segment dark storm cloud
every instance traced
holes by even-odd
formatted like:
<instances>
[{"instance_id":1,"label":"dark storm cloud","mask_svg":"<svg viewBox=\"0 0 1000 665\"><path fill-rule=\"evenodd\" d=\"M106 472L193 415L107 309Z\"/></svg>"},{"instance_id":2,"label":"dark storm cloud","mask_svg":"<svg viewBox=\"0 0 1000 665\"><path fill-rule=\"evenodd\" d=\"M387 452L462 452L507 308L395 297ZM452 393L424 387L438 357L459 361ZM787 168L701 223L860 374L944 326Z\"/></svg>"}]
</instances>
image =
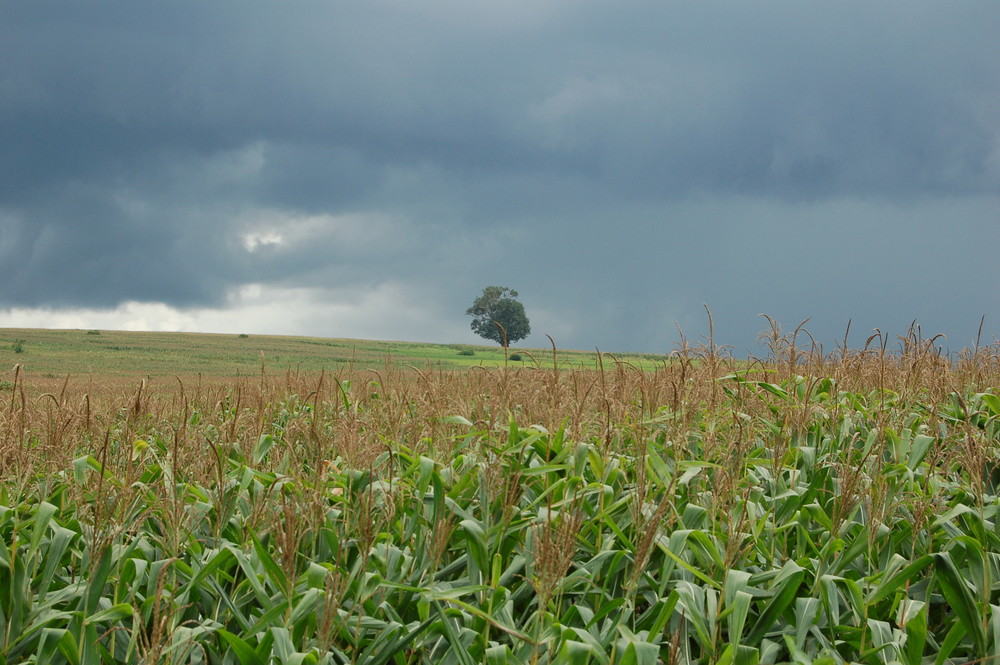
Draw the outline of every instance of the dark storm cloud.
<instances>
[{"instance_id":1,"label":"dark storm cloud","mask_svg":"<svg viewBox=\"0 0 1000 665\"><path fill-rule=\"evenodd\" d=\"M703 330L702 302L713 305L720 324L745 347L762 326L755 314L767 310L791 325L810 315L838 334L849 318L902 326L921 314L943 329L962 319L961 334L1000 303L984 286L999 275L982 254L997 239L996 197L1000 195L1000 49L994 40L1000 5L987 2L810 3L536 2L257 2L0 3L0 306L109 306L127 300L218 306L241 284L366 286L397 279L423 289L436 306L462 311L482 283L511 283L569 345L633 348L668 347L674 321ZM962 289L939 289L956 271L964 275Z\"/></svg>"}]
</instances>

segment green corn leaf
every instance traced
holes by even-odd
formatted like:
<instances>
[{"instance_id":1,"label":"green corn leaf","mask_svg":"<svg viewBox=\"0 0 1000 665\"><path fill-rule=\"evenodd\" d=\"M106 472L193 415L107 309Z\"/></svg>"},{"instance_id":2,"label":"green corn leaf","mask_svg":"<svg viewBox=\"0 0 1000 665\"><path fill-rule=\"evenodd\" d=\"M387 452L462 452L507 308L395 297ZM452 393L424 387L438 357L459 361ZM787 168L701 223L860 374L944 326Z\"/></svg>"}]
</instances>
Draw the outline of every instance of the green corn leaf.
<instances>
[{"instance_id":1,"label":"green corn leaf","mask_svg":"<svg viewBox=\"0 0 1000 665\"><path fill-rule=\"evenodd\" d=\"M146 583L146 573L150 563L145 559L134 557L129 557L125 561L120 570L119 575L119 586L125 588L134 596L135 592L132 588L141 589Z\"/></svg>"},{"instance_id":2,"label":"green corn leaf","mask_svg":"<svg viewBox=\"0 0 1000 665\"><path fill-rule=\"evenodd\" d=\"M674 593L678 596L678 609L694 629L702 648L709 649L713 641L709 624L714 618L710 619L707 611L705 590L686 581L682 581L677 583Z\"/></svg>"},{"instance_id":3,"label":"green corn leaf","mask_svg":"<svg viewBox=\"0 0 1000 665\"><path fill-rule=\"evenodd\" d=\"M274 626L270 628L270 633L273 638L273 649L278 658L280 664L291 663L291 659L296 653L290 634L287 628Z\"/></svg>"},{"instance_id":4,"label":"green corn leaf","mask_svg":"<svg viewBox=\"0 0 1000 665\"><path fill-rule=\"evenodd\" d=\"M598 633L593 633L585 629L576 627L568 627L563 636L569 639L575 637L577 642L587 644L590 648L589 653L590 657L596 660L597 665L611 665L611 660L607 652L609 651L608 646L613 639L611 634L604 636ZM533 644L533 640L527 640L526 644Z\"/></svg>"},{"instance_id":5,"label":"green corn leaf","mask_svg":"<svg viewBox=\"0 0 1000 665\"><path fill-rule=\"evenodd\" d=\"M471 580L473 584L480 584L492 571L488 554L485 532L478 521L470 519L460 521L460 525L465 534L465 539L470 556L468 560L473 565L469 567L476 576Z\"/></svg>"},{"instance_id":6,"label":"green corn leaf","mask_svg":"<svg viewBox=\"0 0 1000 665\"><path fill-rule=\"evenodd\" d=\"M425 456L420 456L417 462L417 482L416 486L418 495L422 496L426 493L430 485L431 477L435 472L436 462L432 459Z\"/></svg>"},{"instance_id":7,"label":"green corn leaf","mask_svg":"<svg viewBox=\"0 0 1000 665\"><path fill-rule=\"evenodd\" d=\"M890 663L898 663L902 657L902 651L899 644L894 637L893 630L887 622L870 619L867 622L869 633L874 649L881 661L887 665Z\"/></svg>"},{"instance_id":8,"label":"green corn leaf","mask_svg":"<svg viewBox=\"0 0 1000 665\"><path fill-rule=\"evenodd\" d=\"M232 551L227 548L223 548L211 555L206 563L198 568L196 574L191 579L187 586L194 588L199 588L202 584L204 579L214 573L221 567L225 566L235 559Z\"/></svg>"},{"instance_id":9,"label":"green corn leaf","mask_svg":"<svg viewBox=\"0 0 1000 665\"><path fill-rule=\"evenodd\" d=\"M41 576L37 581L37 602L43 601L59 567L65 564L63 559L71 544L77 535L75 531L63 527L53 522L50 526L51 535L49 545L45 554L45 565Z\"/></svg>"},{"instance_id":10,"label":"green corn leaf","mask_svg":"<svg viewBox=\"0 0 1000 665\"><path fill-rule=\"evenodd\" d=\"M727 618L728 623L729 639L736 648L740 645L746 622L752 602L753 596L745 591L741 590L737 590L729 607L732 611Z\"/></svg>"},{"instance_id":11,"label":"green corn leaf","mask_svg":"<svg viewBox=\"0 0 1000 665\"><path fill-rule=\"evenodd\" d=\"M800 648L804 647L806 638L809 631L815 624L815 620L821 605L820 600L816 598L799 597L795 599L795 625L796 645Z\"/></svg>"},{"instance_id":12,"label":"green corn leaf","mask_svg":"<svg viewBox=\"0 0 1000 665\"><path fill-rule=\"evenodd\" d=\"M256 534L251 534L253 544L257 559L263 567L265 571L273 589L278 592L286 593L290 590L289 581L286 575L257 537Z\"/></svg>"},{"instance_id":13,"label":"green corn leaf","mask_svg":"<svg viewBox=\"0 0 1000 665\"><path fill-rule=\"evenodd\" d=\"M919 434L914 437L907 462L907 466L911 471L916 469L922 463L936 439L930 436L922 434Z\"/></svg>"},{"instance_id":14,"label":"green corn leaf","mask_svg":"<svg viewBox=\"0 0 1000 665\"><path fill-rule=\"evenodd\" d=\"M284 628L284 618L289 607L287 599L279 602L272 602L265 606L265 610L257 619L255 623L248 632L254 634L265 631L270 627L276 625L280 625Z\"/></svg>"},{"instance_id":15,"label":"green corn leaf","mask_svg":"<svg viewBox=\"0 0 1000 665\"><path fill-rule=\"evenodd\" d=\"M935 660L935 665L943 665L950 662L950 657L962 641L968 632L960 621L954 621L952 625L938 649Z\"/></svg>"},{"instance_id":16,"label":"green corn leaf","mask_svg":"<svg viewBox=\"0 0 1000 665\"><path fill-rule=\"evenodd\" d=\"M842 625L841 608L841 593L845 602L844 602L854 621L860 622L866 614L866 607L861 590L857 583L853 580L833 575L823 575L820 579L820 596L824 611L831 625Z\"/></svg>"},{"instance_id":17,"label":"green corn leaf","mask_svg":"<svg viewBox=\"0 0 1000 665\"><path fill-rule=\"evenodd\" d=\"M105 590L105 586L112 569L112 547L106 546L101 553L93 572L87 581L87 590L83 600L83 605L82 609L85 616L96 612Z\"/></svg>"},{"instance_id":18,"label":"green corn leaf","mask_svg":"<svg viewBox=\"0 0 1000 665\"><path fill-rule=\"evenodd\" d=\"M792 399L784 389L777 385L761 381L753 383L758 387L767 392L778 397L784 401L791 403Z\"/></svg>"},{"instance_id":19,"label":"green corn leaf","mask_svg":"<svg viewBox=\"0 0 1000 665\"><path fill-rule=\"evenodd\" d=\"M688 540L694 547L691 549L696 549L704 554L716 568L724 568L725 564L724 557L718 546L718 543L702 530L696 529L689 533Z\"/></svg>"},{"instance_id":20,"label":"green corn leaf","mask_svg":"<svg viewBox=\"0 0 1000 665\"><path fill-rule=\"evenodd\" d=\"M246 634L260 634L257 645L253 650L259 658L269 663L273 654L274 636L270 630L266 630L260 633L256 630L252 629Z\"/></svg>"},{"instance_id":21,"label":"green corn leaf","mask_svg":"<svg viewBox=\"0 0 1000 665\"><path fill-rule=\"evenodd\" d=\"M957 625L970 634L972 638L978 653L986 653L987 649L985 632L983 624L984 615L979 610L976 604L963 576L959 573L949 553L941 552L933 555L935 563L935 578L945 598L958 617Z\"/></svg>"},{"instance_id":22,"label":"green corn leaf","mask_svg":"<svg viewBox=\"0 0 1000 665\"><path fill-rule=\"evenodd\" d=\"M217 632L225 641L234 654L241 665L267 665L267 660L259 655L248 643L238 636L224 629L219 629Z\"/></svg>"},{"instance_id":23,"label":"green corn leaf","mask_svg":"<svg viewBox=\"0 0 1000 665\"><path fill-rule=\"evenodd\" d=\"M131 605L127 603L119 603L85 618L85 623L99 623L105 621L116 621L133 616L135 612L135 608Z\"/></svg>"},{"instance_id":24,"label":"green corn leaf","mask_svg":"<svg viewBox=\"0 0 1000 665\"><path fill-rule=\"evenodd\" d=\"M228 549L236 560L244 574L246 581L251 587L257 600L261 605L266 606L270 604L270 597L263 587L258 577L258 573L255 569L246 555L240 550L227 546L227 551Z\"/></svg>"},{"instance_id":25,"label":"green corn leaf","mask_svg":"<svg viewBox=\"0 0 1000 665\"><path fill-rule=\"evenodd\" d=\"M84 484L88 471L95 471L108 479L112 478L112 474L108 470L104 469L98 459L93 456L85 456L77 458L73 462L73 477L77 484Z\"/></svg>"},{"instance_id":26,"label":"green corn leaf","mask_svg":"<svg viewBox=\"0 0 1000 665\"><path fill-rule=\"evenodd\" d=\"M507 665L510 652L510 647L504 644L495 644L486 648L485 655L486 665Z\"/></svg>"},{"instance_id":27,"label":"green corn leaf","mask_svg":"<svg viewBox=\"0 0 1000 665\"><path fill-rule=\"evenodd\" d=\"M660 540L657 541L658 548L662 551L676 563L704 583L719 590L722 590L722 584L719 580L714 579L702 571L681 558L679 554L684 552L687 548L687 539L692 534L692 530L680 530L674 532L666 545Z\"/></svg>"},{"instance_id":28,"label":"green corn leaf","mask_svg":"<svg viewBox=\"0 0 1000 665\"><path fill-rule=\"evenodd\" d=\"M528 641L532 640L529 636L519 631L514 627L496 617L491 615L484 610L471 604L450 596L433 593L430 597L454 605L468 613L481 619L492 626L521 640ZM483 587L472 587L478 590Z\"/></svg>"},{"instance_id":29,"label":"green corn leaf","mask_svg":"<svg viewBox=\"0 0 1000 665\"><path fill-rule=\"evenodd\" d=\"M402 651L433 623L438 620L437 615L433 615L421 623L414 626L407 632L400 631L400 635L383 646L379 643L373 643L362 655L358 662L362 662L368 665L384 665L392 658ZM368 653L374 649L374 653Z\"/></svg>"},{"instance_id":30,"label":"green corn leaf","mask_svg":"<svg viewBox=\"0 0 1000 665\"><path fill-rule=\"evenodd\" d=\"M80 665L80 659L75 640L69 630L58 628L45 628L42 632L37 651L38 660L35 662L44 663L54 662L57 650L72 665Z\"/></svg>"},{"instance_id":31,"label":"green corn leaf","mask_svg":"<svg viewBox=\"0 0 1000 665\"><path fill-rule=\"evenodd\" d=\"M659 608L651 625L642 627L648 629L649 633L653 635L661 634L669 621L675 607L678 599L676 594L670 594L664 603L661 599L658 603Z\"/></svg>"},{"instance_id":32,"label":"green corn leaf","mask_svg":"<svg viewBox=\"0 0 1000 665\"><path fill-rule=\"evenodd\" d=\"M451 618L438 601L433 601L432 605L435 609L440 619L441 624L452 652L460 665L476 665L474 660L465 647L455 629Z\"/></svg>"},{"instance_id":33,"label":"green corn leaf","mask_svg":"<svg viewBox=\"0 0 1000 665\"><path fill-rule=\"evenodd\" d=\"M553 661L554 665L589 665L593 655L592 647L586 643L567 639L563 641L561 648Z\"/></svg>"},{"instance_id":34,"label":"green corn leaf","mask_svg":"<svg viewBox=\"0 0 1000 665\"><path fill-rule=\"evenodd\" d=\"M990 611L989 633L988 638L989 638L990 650L987 654L986 662L995 662L1000 663L1000 606L991 604L989 607Z\"/></svg>"},{"instance_id":35,"label":"green corn leaf","mask_svg":"<svg viewBox=\"0 0 1000 665\"><path fill-rule=\"evenodd\" d=\"M767 633L771 631L778 619L789 607L793 602L805 575L805 570L793 562L788 561L775 581L776 588L773 589L771 597L764 607L757 621L744 641L749 646L755 646L759 644Z\"/></svg>"},{"instance_id":36,"label":"green corn leaf","mask_svg":"<svg viewBox=\"0 0 1000 665\"><path fill-rule=\"evenodd\" d=\"M978 396L982 405L987 409L992 417L1000 416L1000 396L989 393L980 393Z\"/></svg>"},{"instance_id":37,"label":"green corn leaf","mask_svg":"<svg viewBox=\"0 0 1000 665\"><path fill-rule=\"evenodd\" d=\"M599 515L602 522L614 535L620 543L623 550L633 551L636 547L621 528L617 522L614 515L608 511L604 511Z\"/></svg>"},{"instance_id":38,"label":"green corn leaf","mask_svg":"<svg viewBox=\"0 0 1000 665\"><path fill-rule=\"evenodd\" d=\"M678 480L678 484L682 486L686 486L708 466L707 464L690 463L686 463L682 465L687 467Z\"/></svg>"},{"instance_id":39,"label":"green corn leaf","mask_svg":"<svg viewBox=\"0 0 1000 665\"><path fill-rule=\"evenodd\" d=\"M926 568L934 562L933 555L928 554L918 558L906 566L883 583L875 587L867 600L867 604L874 604L888 597L905 584L914 582L919 579L919 575Z\"/></svg>"},{"instance_id":40,"label":"green corn leaf","mask_svg":"<svg viewBox=\"0 0 1000 665\"><path fill-rule=\"evenodd\" d=\"M445 507L455 505L454 502L450 502L441 477L441 474L436 471L430 475L430 481L433 493L432 496L433 501L432 506L432 510L429 521L433 524L437 524L438 520L443 519ZM453 509L456 514L461 514L465 511L456 505L457 510ZM465 515L466 518L472 519L472 515Z\"/></svg>"},{"instance_id":41,"label":"green corn leaf","mask_svg":"<svg viewBox=\"0 0 1000 665\"><path fill-rule=\"evenodd\" d=\"M927 607L920 603L920 610L914 614L909 616L903 625L906 632L906 640L905 659L906 665L921 665L927 645Z\"/></svg>"},{"instance_id":42,"label":"green corn leaf","mask_svg":"<svg viewBox=\"0 0 1000 665\"><path fill-rule=\"evenodd\" d=\"M601 610L594 614L586 624L587 627L593 629L598 624L602 622L611 615L617 615L617 612L627 605L626 599L621 597L611 598L602 604ZM676 601L676 594L671 594Z\"/></svg>"},{"instance_id":43,"label":"green corn leaf","mask_svg":"<svg viewBox=\"0 0 1000 665\"><path fill-rule=\"evenodd\" d=\"M270 434L262 434L254 448L251 458L255 465L260 465L277 442L276 438Z\"/></svg>"},{"instance_id":44,"label":"green corn leaf","mask_svg":"<svg viewBox=\"0 0 1000 665\"><path fill-rule=\"evenodd\" d=\"M28 562L34 562L40 546L42 538L48 530L49 523L57 511L56 506L44 501L37 506L35 513L35 517L32 525L30 542L28 550L25 557Z\"/></svg>"},{"instance_id":45,"label":"green corn leaf","mask_svg":"<svg viewBox=\"0 0 1000 665\"><path fill-rule=\"evenodd\" d=\"M293 607L288 620L290 625L294 627L311 617L314 617L318 608L322 602L324 591L318 588L310 588L305 591L297 600Z\"/></svg>"},{"instance_id":46,"label":"green corn leaf","mask_svg":"<svg viewBox=\"0 0 1000 665\"><path fill-rule=\"evenodd\" d=\"M619 626L619 632L623 635L618 641L618 652L622 654L617 665L658 665L660 652L658 645L642 639L641 635L633 634L623 626Z\"/></svg>"},{"instance_id":47,"label":"green corn leaf","mask_svg":"<svg viewBox=\"0 0 1000 665\"><path fill-rule=\"evenodd\" d=\"M760 661L760 652L757 648L732 644L728 644L724 650L715 665L758 665Z\"/></svg>"}]
</instances>

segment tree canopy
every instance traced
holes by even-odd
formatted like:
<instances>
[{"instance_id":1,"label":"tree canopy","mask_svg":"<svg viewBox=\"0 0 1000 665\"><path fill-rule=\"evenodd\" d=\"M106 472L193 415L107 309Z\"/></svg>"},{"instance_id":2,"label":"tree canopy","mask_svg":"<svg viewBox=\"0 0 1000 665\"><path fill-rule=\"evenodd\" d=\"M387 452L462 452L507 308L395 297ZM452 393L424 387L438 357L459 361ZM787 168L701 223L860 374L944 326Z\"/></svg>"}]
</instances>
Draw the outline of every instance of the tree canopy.
<instances>
[{"instance_id":1,"label":"tree canopy","mask_svg":"<svg viewBox=\"0 0 1000 665\"><path fill-rule=\"evenodd\" d=\"M465 313L474 317L470 328L478 335L486 339L495 341L505 347L512 343L522 340L530 333L530 325L523 304L517 300L518 292L507 287L488 286Z\"/></svg>"}]
</instances>

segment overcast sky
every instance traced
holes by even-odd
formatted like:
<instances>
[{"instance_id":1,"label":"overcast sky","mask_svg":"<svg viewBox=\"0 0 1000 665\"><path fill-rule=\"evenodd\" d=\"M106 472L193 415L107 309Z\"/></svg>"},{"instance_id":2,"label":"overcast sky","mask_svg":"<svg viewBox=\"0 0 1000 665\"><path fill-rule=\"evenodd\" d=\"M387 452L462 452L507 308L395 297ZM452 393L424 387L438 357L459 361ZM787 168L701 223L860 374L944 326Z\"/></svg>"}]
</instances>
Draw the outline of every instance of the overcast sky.
<instances>
[{"instance_id":1,"label":"overcast sky","mask_svg":"<svg viewBox=\"0 0 1000 665\"><path fill-rule=\"evenodd\" d=\"M766 312L790 329L808 317L807 329L831 351L852 319L852 345L861 345L873 327L901 335L915 318L926 337L943 332L951 349L970 345L985 314L984 343L1000 333L1000 1L917 1L879 2L595 0L294 0L47 1L0 0L0 326L172 330L475 343L465 311L484 286L498 284L519 290L534 330L523 346L547 346L547 333L563 348L668 352L682 330L693 341L707 331L704 304L713 310L716 342L754 353Z\"/></svg>"}]
</instances>

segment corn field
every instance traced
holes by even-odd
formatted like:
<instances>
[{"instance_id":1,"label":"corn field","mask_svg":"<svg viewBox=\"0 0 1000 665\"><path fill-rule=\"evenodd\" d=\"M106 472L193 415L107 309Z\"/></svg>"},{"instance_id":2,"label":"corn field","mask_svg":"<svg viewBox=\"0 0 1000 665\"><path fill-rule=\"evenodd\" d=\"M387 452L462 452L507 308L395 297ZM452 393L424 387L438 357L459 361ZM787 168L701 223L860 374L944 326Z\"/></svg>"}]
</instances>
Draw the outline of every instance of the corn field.
<instances>
[{"instance_id":1,"label":"corn field","mask_svg":"<svg viewBox=\"0 0 1000 665\"><path fill-rule=\"evenodd\" d=\"M946 357L936 345L911 335L892 343L880 336L862 350L823 355L776 336L768 359L733 359L712 348L684 349L656 371L641 371L609 357L599 371L542 366L445 372L394 367L330 374L269 374L218 384L177 380L177 386L84 392L70 379L52 388L15 369L3 384L0 429L0 663L393 664L562 663L602 665L808 663L926 664L1000 663L1000 350L995 346Z\"/></svg>"}]
</instances>

